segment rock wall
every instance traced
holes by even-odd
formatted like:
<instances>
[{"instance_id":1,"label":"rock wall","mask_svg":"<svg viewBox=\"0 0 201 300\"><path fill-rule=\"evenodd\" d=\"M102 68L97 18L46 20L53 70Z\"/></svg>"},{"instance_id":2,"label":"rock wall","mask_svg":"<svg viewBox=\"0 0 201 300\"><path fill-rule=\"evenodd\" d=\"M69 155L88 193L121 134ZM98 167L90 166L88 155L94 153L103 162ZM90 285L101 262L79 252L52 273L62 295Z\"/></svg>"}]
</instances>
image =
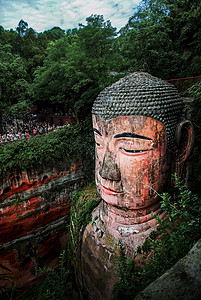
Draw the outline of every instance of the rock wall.
<instances>
[{"instance_id":1,"label":"rock wall","mask_svg":"<svg viewBox=\"0 0 201 300\"><path fill-rule=\"evenodd\" d=\"M171 300L194 300L201 299L201 240L199 240L193 247L187 255L175 264L172 268L167 271L160 277L137 295L133 300L147 300L145 299L156 300L168 299Z\"/></svg>"},{"instance_id":2,"label":"rock wall","mask_svg":"<svg viewBox=\"0 0 201 300\"><path fill-rule=\"evenodd\" d=\"M6 281L8 287L20 287L33 282L38 278L38 268L55 266L57 262L61 250L66 249L68 235L67 232L67 226L69 219L69 214L71 203L71 193L83 184L83 176L80 167L80 163L67 169L64 165L62 169L49 169L44 170L40 173L34 170L29 171L15 172L8 174L1 179L0 192L0 264L8 269L0 268L1 274L7 274L11 279ZM5 281L2 281L0 276L0 286L4 285Z\"/></svg>"}]
</instances>

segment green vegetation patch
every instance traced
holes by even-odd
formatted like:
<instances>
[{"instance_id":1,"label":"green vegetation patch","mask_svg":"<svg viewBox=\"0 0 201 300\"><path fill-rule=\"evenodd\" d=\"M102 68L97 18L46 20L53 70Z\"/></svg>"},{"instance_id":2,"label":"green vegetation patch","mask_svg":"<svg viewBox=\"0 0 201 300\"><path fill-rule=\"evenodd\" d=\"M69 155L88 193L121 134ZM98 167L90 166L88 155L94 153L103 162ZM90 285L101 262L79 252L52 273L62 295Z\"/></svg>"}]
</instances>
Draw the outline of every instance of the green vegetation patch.
<instances>
[{"instance_id":1,"label":"green vegetation patch","mask_svg":"<svg viewBox=\"0 0 201 300\"><path fill-rule=\"evenodd\" d=\"M13 142L6 144L0 146L0 162L1 160L0 173L1 177L8 172L11 171L18 170L17 171L26 169L27 170L49 167L57 167L67 165L69 167L79 161L83 163L82 169L86 176L90 176L93 172L92 172L94 156L94 146L92 128L90 119L87 121L71 125L68 127L51 132L44 136L34 137Z\"/></svg>"},{"instance_id":2,"label":"green vegetation patch","mask_svg":"<svg viewBox=\"0 0 201 300\"><path fill-rule=\"evenodd\" d=\"M201 157L200 153L201 145L201 83L197 83L189 89L190 94L193 98L192 105L192 114L191 119L193 123L195 132L195 141L192 158L192 175L190 179L190 184L192 188L193 191L198 194L201 195Z\"/></svg>"},{"instance_id":3,"label":"green vegetation patch","mask_svg":"<svg viewBox=\"0 0 201 300\"><path fill-rule=\"evenodd\" d=\"M124 251L124 246L120 241L120 250L119 257L117 261L117 273L120 278L119 282L114 289L118 299L133 299L142 290L152 282L162 275L166 271L172 267L176 262L187 254L193 246L201 237L201 198L195 195L182 184L176 176L175 177L176 184L175 187L176 199L165 193L161 195L162 200L161 205L164 210L168 213L164 219L160 220L159 216L156 217L158 224L157 230L152 232L145 242L142 247L139 247L133 259L127 260Z\"/></svg>"}]
</instances>

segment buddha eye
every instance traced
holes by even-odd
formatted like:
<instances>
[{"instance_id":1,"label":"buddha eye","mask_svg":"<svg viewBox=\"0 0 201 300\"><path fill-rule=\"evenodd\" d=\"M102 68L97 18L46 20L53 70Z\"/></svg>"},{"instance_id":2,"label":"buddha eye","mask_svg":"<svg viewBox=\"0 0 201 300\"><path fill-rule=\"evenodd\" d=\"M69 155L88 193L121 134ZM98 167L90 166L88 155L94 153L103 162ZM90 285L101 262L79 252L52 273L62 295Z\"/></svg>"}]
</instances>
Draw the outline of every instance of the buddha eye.
<instances>
[{"instance_id":1,"label":"buddha eye","mask_svg":"<svg viewBox=\"0 0 201 300\"><path fill-rule=\"evenodd\" d=\"M150 150L148 149L142 150L138 150L126 149L121 147L118 149L122 150L120 151L124 153L125 151L125 155L127 152L129 154L142 153Z\"/></svg>"},{"instance_id":2,"label":"buddha eye","mask_svg":"<svg viewBox=\"0 0 201 300\"><path fill-rule=\"evenodd\" d=\"M104 145L100 143L96 141L95 140L96 147L101 149L103 146Z\"/></svg>"}]
</instances>

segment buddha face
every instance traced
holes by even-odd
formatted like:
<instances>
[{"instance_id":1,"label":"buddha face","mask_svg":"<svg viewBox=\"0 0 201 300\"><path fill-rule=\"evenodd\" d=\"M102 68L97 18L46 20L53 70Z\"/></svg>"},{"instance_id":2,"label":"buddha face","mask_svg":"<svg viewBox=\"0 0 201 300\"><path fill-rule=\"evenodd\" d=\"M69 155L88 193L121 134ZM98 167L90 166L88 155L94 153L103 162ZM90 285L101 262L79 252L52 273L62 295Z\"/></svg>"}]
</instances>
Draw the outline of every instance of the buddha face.
<instances>
[{"instance_id":1,"label":"buddha face","mask_svg":"<svg viewBox=\"0 0 201 300\"><path fill-rule=\"evenodd\" d=\"M166 155L167 145L167 138L165 128L161 122L149 117L143 116L120 116L107 121L96 115L93 115L93 123L96 147L96 182L97 188L103 200L109 204L117 207L131 209L139 209L148 207L158 201L156 194L162 192L167 176L167 159Z\"/></svg>"}]
</instances>

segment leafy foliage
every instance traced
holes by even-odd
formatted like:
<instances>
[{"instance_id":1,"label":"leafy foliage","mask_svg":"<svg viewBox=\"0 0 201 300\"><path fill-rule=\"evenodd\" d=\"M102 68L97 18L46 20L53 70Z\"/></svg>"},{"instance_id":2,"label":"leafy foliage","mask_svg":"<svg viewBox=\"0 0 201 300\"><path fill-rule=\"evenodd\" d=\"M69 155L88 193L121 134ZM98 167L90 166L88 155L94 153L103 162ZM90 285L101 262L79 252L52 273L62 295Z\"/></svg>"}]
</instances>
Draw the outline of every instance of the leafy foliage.
<instances>
[{"instance_id":1,"label":"leafy foliage","mask_svg":"<svg viewBox=\"0 0 201 300\"><path fill-rule=\"evenodd\" d=\"M192 119L195 131L195 143L193 151L192 160L192 168L193 168L192 172L193 176L192 176L190 184L191 184L193 191L194 191L200 195L201 195L201 171L200 173L201 167L201 158L200 154L201 144L201 84L197 84L191 87L189 91L191 96L193 97L192 106Z\"/></svg>"},{"instance_id":2,"label":"leafy foliage","mask_svg":"<svg viewBox=\"0 0 201 300\"><path fill-rule=\"evenodd\" d=\"M49 30L45 30L44 33L45 36L46 34L47 39L51 41L59 40L61 38L65 36L65 31L63 30L59 27L53 27L53 28Z\"/></svg>"},{"instance_id":3,"label":"leafy foliage","mask_svg":"<svg viewBox=\"0 0 201 300\"><path fill-rule=\"evenodd\" d=\"M76 287L85 295L85 292L79 283L78 276L78 260L80 259L80 255L82 239L84 231L87 225L91 220L91 214L93 209L97 206L100 201L100 197L97 192L96 187L94 181L87 186L83 189L78 190L73 194L72 198L73 200L70 213L71 216L69 228L70 237L69 235L68 252L69 258L71 262L71 266L74 274L74 279Z\"/></svg>"},{"instance_id":4,"label":"leafy foliage","mask_svg":"<svg viewBox=\"0 0 201 300\"><path fill-rule=\"evenodd\" d=\"M75 124L55 132L51 132L44 136L33 137L28 139L14 141L14 142L6 144L0 146L0 161L1 159L0 173L1 177L8 171L27 169L27 170L40 168L40 169L46 166L51 167L59 167L60 164L65 164L70 166L79 162L82 162L82 170L87 178L89 179L93 178L93 172L94 148L93 135L91 123L89 119L87 121Z\"/></svg>"},{"instance_id":5,"label":"leafy foliage","mask_svg":"<svg viewBox=\"0 0 201 300\"><path fill-rule=\"evenodd\" d=\"M62 104L64 106L72 110L77 120L81 118L91 111L92 104L98 94L104 87L112 82L109 70L113 56L112 51L112 41L115 35L115 29L111 26L110 22L104 22L103 16L92 16L87 19L87 26L80 24L79 30L75 33L69 33L64 37L50 44L47 50L47 56L42 67L38 67L35 72L35 77L33 86L35 93L36 100L41 102Z\"/></svg>"},{"instance_id":6,"label":"leafy foliage","mask_svg":"<svg viewBox=\"0 0 201 300\"><path fill-rule=\"evenodd\" d=\"M4 45L0 44L0 129L1 131L2 117L10 116L11 112L11 106L14 104L20 103L21 109L23 105L28 106L28 101L31 97L31 91L29 82L27 80L27 74L26 67L22 58L18 55L12 54L12 50L10 45Z\"/></svg>"},{"instance_id":7,"label":"leafy foliage","mask_svg":"<svg viewBox=\"0 0 201 300\"><path fill-rule=\"evenodd\" d=\"M122 243L120 246L120 252L117 269L120 280L115 289L119 299L132 299L144 288L170 268L180 259L187 254L194 244L201 236L201 199L186 188L179 180L176 175L174 175L176 183L175 188L177 196L175 201L173 201L172 197L166 193L161 195L162 198L161 205L163 209L167 214L165 218L161 219L157 215L158 226L156 231L153 231L142 246L138 248L137 252L133 260L126 261ZM140 256L142 261L144 260L144 266L142 268L137 265L135 260L137 255Z\"/></svg>"},{"instance_id":8,"label":"leafy foliage","mask_svg":"<svg viewBox=\"0 0 201 300\"><path fill-rule=\"evenodd\" d=\"M121 30L121 34L119 38L121 42L121 52L125 59L126 67L131 71L146 71L156 76L166 79L200 75L200 32L200 1L178 0L174 1L170 0L142 0L137 11L129 20L126 26Z\"/></svg>"},{"instance_id":9,"label":"leafy foliage","mask_svg":"<svg viewBox=\"0 0 201 300\"><path fill-rule=\"evenodd\" d=\"M65 262L66 262L66 252L67 251L63 250L60 255L59 260L59 267L55 269L51 268L46 269L44 270L40 270L41 274L43 273L44 278L41 283L34 287L29 290L24 295L20 297L21 300L25 300L28 299L33 300L37 299L44 300L52 300L56 299L63 300L68 300L72 299L72 283L71 279L70 272Z\"/></svg>"},{"instance_id":10,"label":"leafy foliage","mask_svg":"<svg viewBox=\"0 0 201 300\"><path fill-rule=\"evenodd\" d=\"M29 28L27 22L20 20L16 30L7 31L0 27L0 42L3 47L9 47L9 55L4 51L1 56L9 69L2 68L2 78L7 78L4 83L8 87L1 93L5 99L0 105L5 110L13 97L16 102L26 100L46 106L51 104L60 105L72 111L77 120L85 118L91 110L91 106L98 93L104 88L129 72L138 71L147 71L156 76L166 79L200 75L200 54L201 20L200 15L201 9L199 0L192 1L188 0L142 0L136 12L129 19L126 25L118 34L109 20L105 21L103 15L92 15L86 18L86 25L80 24L78 28L63 30L59 27L55 27L42 33L37 33L33 28ZM11 54L19 72L19 63L25 75L16 78L16 73L13 62L9 68ZM16 83L12 80L16 79Z\"/></svg>"}]
</instances>

